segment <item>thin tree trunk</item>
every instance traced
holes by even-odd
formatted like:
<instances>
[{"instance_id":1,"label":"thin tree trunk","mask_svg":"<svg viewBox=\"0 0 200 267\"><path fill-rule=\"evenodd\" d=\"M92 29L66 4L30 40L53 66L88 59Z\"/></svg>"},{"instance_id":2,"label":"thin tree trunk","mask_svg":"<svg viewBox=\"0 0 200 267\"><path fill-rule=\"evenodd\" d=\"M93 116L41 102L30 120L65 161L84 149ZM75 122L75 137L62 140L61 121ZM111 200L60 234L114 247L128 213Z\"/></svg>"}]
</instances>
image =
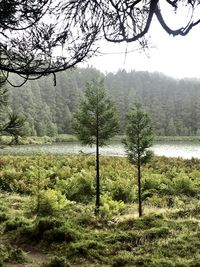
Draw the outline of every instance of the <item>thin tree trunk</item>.
<instances>
[{"instance_id":1,"label":"thin tree trunk","mask_svg":"<svg viewBox=\"0 0 200 267\"><path fill-rule=\"evenodd\" d=\"M38 155L37 164L37 211L36 211L38 216L40 208L40 183L41 182L40 179L41 181L40 168L40 164L39 157Z\"/></svg>"},{"instance_id":2,"label":"thin tree trunk","mask_svg":"<svg viewBox=\"0 0 200 267\"><path fill-rule=\"evenodd\" d=\"M142 217L142 203L141 188L141 166L140 157L138 157L137 168L138 166L138 207L139 217Z\"/></svg>"},{"instance_id":3,"label":"thin tree trunk","mask_svg":"<svg viewBox=\"0 0 200 267\"><path fill-rule=\"evenodd\" d=\"M100 182L99 167L99 141L97 136L96 145L96 202L95 211L95 215L98 215L99 214L100 200Z\"/></svg>"},{"instance_id":4,"label":"thin tree trunk","mask_svg":"<svg viewBox=\"0 0 200 267\"><path fill-rule=\"evenodd\" d=\"M97 106L96 123L96 200L95 211L95 215L97 215L99 214L100 200L100 183L99 166L99 123L98 104L98 100L97 102Z\"/></svg>"}]
</instances>

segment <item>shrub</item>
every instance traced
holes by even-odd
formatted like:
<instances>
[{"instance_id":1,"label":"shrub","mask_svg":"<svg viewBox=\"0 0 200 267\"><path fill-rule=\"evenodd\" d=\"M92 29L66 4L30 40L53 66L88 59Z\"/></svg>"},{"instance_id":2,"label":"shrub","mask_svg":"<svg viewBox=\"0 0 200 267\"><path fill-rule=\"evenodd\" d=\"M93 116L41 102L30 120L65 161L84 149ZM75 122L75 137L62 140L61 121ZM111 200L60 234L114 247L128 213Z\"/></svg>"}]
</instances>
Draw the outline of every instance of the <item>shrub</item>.
<instances>
[{"instance_id":1,"label":"shrub","mask_svg":"<svg viewBox=\"0 0 200 267\"><path fill-rule=\"evenodd\" d=\"M112 196L113 200L120 201L126 202L124 203L130 202L134 200L135 196L133 189L133 188L130 187L130 181L122 179L117 179L117 180L112 182L112 188L110 189Z\"/></svg>"},{"instance_id":2,"label":"shrub","mask_svg":"<svg viewBox=\"0 0 200 267\"><path fill-rule=\"evenodd\" d=\"M6 191L9 192L14 192L15 190L14 186L14 182L18 175L18 174L14 168L9 168L11 169L5 170L0 172L0 190Z\"/></svg>"},{"instance_id":3,"label":"shrub","mask_svg":"<svg viewBox=\"0 0 200 267\"><path fill-rule=\"evenodd\" d=\"M58 181L58 188L60 188L59 184L64 185L63 189L61 189L62 191L66 196L68 200L84 203L89 203L92 199L93 198L95 193L94 180L92 173L88 172L84 171L86 170L82 170L80 171L82 172L76 173L70 178L68 178L66 182L62 182L62 183Z\"/></svg>"},{"instance_id":4,"label":"shrub","mask_svg":"<svg viewBox=\"0 0 200 267\"><path fill-rule=\"evenodd\" d=\"M21 248L19 248L15 249L11 250L11 251L7 260L7 261L15 263L17 263L21 264L27 262L27 258L25 253L24 252Z\"/></svg>"},{"instance_id":5,"label":"shrub","mask_svg":"<svg viewBox=\"0 0 200 267\"><path fill-rule=\"evenodd\" d=\"M131 263L133 260L133 254L125 251L124 251L122 252L121 252L116 256L113 257L113 260L112 267L119 267L119 266L121 267L126 266L126 265Z\"/></svg>"},{"instance_id":6,"label":"shrub","mask_svg":"<svg viewBox=\"0 0 200 267\"><path fill-rule=\"evenodd\" d=\"M2 223L8 220L9 218L6 212L0 212L0 223Z\"/></svg>"},{"instance_id":7,"label":"shrub","mask_svg":"<svg viewBox=\"0 0 200 267\"><path fill-rule=\"evenodd\" d=\"M147 177L146 177L143 183L143 190L148 190L152 189L159 190L161 182L162 178L163 180L163 175L157 174L151 174Z\"/></svg>"},{"instance_id":8,"label":"shrub","mask_svg":"<svg viewBox=\"0 0 200 267\"><path fill-rule=\"evenodd\" d=\"M32 225L28 225L21 228L20 231L21 235L29 240L34 241L39 241L43 239L43 236L46 231L56 228L60 227L63 223L62 221L53 218L47 217L43 217L45 218L40 218Z\"/></svg>"},{"instance_id":9,"label":"shrub","mask_svg":"<svg viewBox=\"0 0 200 267\"><path fill-rule=\"evenodd\" d=\"M98 241L94 240L85 240L74 243L73 243L70 245L69 256L73 258L73 257L77 258L78 257L84 257L90 259L101 259L101 256L103 252L104 254L106 249L105 245Z\"/></svg>"},{"instance_id":10,"label":"shrub","mask_svg":"<svg viewBox=\"0 0 200 267\"><path fill-rule=\"evenodd\" d=\"M175 190L175 193L179 194L192 195L194 192L193 184L192 180L184 173L182 172L178 174L176 178L174 178L173 182Z\"/></svg>"},{"instance_id":11,"label":"shrub","mask_svg":"<svg viewBox=\"0 0 200 267\"><path fill-rule=\"evenodd\" d=\"M15 230L25 225L27 225L28 222L23 218L17 217L11 220L7 220L5 224L5 228L4 231L6 232Z\"/></svg>"},{"instance_id":12,"label":"shrub","mask_svg":"<svg viewBox=\"0 0 200 267\"><path fill-rule=\"evenodd\" d=\"M167 237L169 234L170 233L169 228L165 227L161 227L157 228L152 228L145 231L145 238L148 240L152 240L154 239Z\"/></svg>"},{"instance_id":13,"label":"shrub","mask_svg":"<svg viewBox=\"0 0 200 267\"><path fill-rule=\"evenodd\" d=\"M152 196L147 198L146 202L151 205L154 206L162 208L160 207L166 207L168 204L168 198L164 197L161 197L156 194L155 194Z\"/></svg>"},{"instance_id":14,"label":"shrub","mask_svg":"<svg viewBox=\"0 0 200 267\"><path fill-rule=\"evenodd\" d=\"M0 261L3 265L3 261L7 259L9 256L9 250L11 249L4 244L1 244L0 242Z\"/></svg>"},{"instance_id":15,"label":"shrub","mask_svg":"<svg viewBox=\"0 0 200 267\"><path fill-rule=\"evenodd\" d=\"M70 265L66 260L64 257L60 257L56 256L54 258L53 257L49 263L44 263L40 266L43 267L70 267Z\"/></svg>"},{"instance_id":16,"label":"shrub","mask_svg":"<svg viewBox=\"0 0 200 267\"><path fill-rule=\"evenodd\" d=\"M48 189L46 190L42 190L39 194L39 203L36 203L35 201L34 207L34 211L38 213L38 215L43 216L54 215L58 212L62 210L67 204L67 200L66 199L59 191L52 189ZM37 200L38 202L38 199Z\"/></svg>"},{"instance_id":17,"label":"shrub","mask_svg":"<svg viewBox=\"0 0 200 267\"><path fill-rule=\"evenodd\" d=\"M45 232L44 233L43 238L44 240L49 242L50 243L55 242L59 243L60 242L66 242L68 243L76 240L79 236L79 232L76 230L72 228L72 225L68 225L66 224L62 226L61 227L48 230Z\"/></svg>"},{"instance_id":18,"label":"shrub","mask_svg":"<svg viewBox=\"0 0 200 267\"><path fill-rule=\"evenodd\" d=\"M102 217L110 218L114 216L122 214L125 210L125 206L124 202L120 201L116 201L111 198L110 196L106 195L102 195L101 200L100 213Z\"/></svg>"}]
</instances>

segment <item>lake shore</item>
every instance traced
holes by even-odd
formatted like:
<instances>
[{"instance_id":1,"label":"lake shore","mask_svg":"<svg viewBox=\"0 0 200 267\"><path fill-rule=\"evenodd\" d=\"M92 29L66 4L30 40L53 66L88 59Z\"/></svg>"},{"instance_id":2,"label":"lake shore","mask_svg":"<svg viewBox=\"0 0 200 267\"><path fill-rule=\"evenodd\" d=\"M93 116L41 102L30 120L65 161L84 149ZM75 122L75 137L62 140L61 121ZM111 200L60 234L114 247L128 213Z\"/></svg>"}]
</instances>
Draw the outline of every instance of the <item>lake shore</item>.
<instances>
[{"instance_id":1,"label":"lake shore","mask_svg":"<svg viewBox=\"0 0 200 267\"><path fill-rule=\"evenodd\" d=\"M78 142L48 142L50 143L32 144L14 145L10 146L6 145L2 145L0 151L0 155L35 155L39 154L48 155L95 155L95 146L89 147L91 146L83 146ZM196 158L200 158L200 145L199 141L156 141L151 149L156 156L161 156L178 158L178 157L186 159ZM100 148L100 154L103 156L125 157L126 153L125 149L122 143L118 141L113 141L108 145Z\"/></svg>"},{"instance_id":2,"label":"lake shore","mask_svg":"<svg viewBox=\"0 0 200 267\"><path fill-rule=\"evenodd\" d=\"M40 137L38 136L31 136L19 137L19 143L20 145L37 144L45 144L58 143L79 142L76 136L71 134L60 134L52 137L48 136L44 136ZM166 142L179 141L186 141L191 142L195 141L196 142L200 142L200 136L155 136L154 138L154 142L160 142L164 141ZM12 142L12 137L10 136L1 136L0 141L0 145L8 145ZM123 138L123 135L117 135L111 139L110 143L115 142L121 142Z\"/></svg>"}]
</instances>

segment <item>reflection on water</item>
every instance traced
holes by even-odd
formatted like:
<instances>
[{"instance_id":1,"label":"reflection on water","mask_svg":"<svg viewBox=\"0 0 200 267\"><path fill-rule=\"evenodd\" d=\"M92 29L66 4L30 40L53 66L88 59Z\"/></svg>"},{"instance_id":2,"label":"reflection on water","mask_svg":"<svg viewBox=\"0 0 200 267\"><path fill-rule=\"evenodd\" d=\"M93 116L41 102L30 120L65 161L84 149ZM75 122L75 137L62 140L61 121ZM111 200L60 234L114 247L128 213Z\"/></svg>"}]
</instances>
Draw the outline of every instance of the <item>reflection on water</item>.
<instances>
[{"instance_id":1,"label":"reflection on water","mask_svg":"<svg viewBox=\"0 0 200 267\"><path fill-rule=\"evenodd\" d=\"M70 154L80 154L84 153L93 154L95 153L95 147L88 147L82 146L78 143L54 143L56 144L40 145L32 145L14 146L10 146L0 149L0 154L11 155L15 154L16 155L28 155L41 153L48 154L55 154L59 155ZM191 158L193 157L200 158L200 143L194 142L160 142L155 144L152 148L155 154L161 156L174 157ZM122 144L118 143L113 143L110 145L99 149L102 155L117 156L125 156L125 150Z\"/></svg>"}]
</instances>

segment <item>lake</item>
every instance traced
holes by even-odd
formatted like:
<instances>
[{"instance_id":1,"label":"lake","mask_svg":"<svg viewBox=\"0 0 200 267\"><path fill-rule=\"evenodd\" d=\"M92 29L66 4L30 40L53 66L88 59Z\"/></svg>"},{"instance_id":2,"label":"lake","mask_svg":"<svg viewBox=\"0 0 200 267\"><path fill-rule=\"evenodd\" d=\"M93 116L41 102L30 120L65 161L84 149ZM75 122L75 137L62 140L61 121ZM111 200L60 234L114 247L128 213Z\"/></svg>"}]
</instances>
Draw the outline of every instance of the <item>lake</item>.
<instances>
[{"instance_id":1,"label":"lake","mask_svg":"<svg viewBox=\"0 0 200 267\"><path fill-rule=\"evenodd\" d=\"M71 143L58 143L39 145L28 145L10 146L0 149L0 155L28 155L41 153L48 154L64 155L71 154L80 154L84 153L89 154L95 154L95 147L84 147L77 143L73 142ZM191 142L181 141L173 141L169 142L159 142L155 143L152 149L156 155L160 156L175 157L180 157L189 159L193 157L196 158L200 158L200 142L195 141ZM117 156L125 156L125 151L122 144L118 143L113 143L108 146L100 148L100 155Z\"/></svg>"}]
</instances>

